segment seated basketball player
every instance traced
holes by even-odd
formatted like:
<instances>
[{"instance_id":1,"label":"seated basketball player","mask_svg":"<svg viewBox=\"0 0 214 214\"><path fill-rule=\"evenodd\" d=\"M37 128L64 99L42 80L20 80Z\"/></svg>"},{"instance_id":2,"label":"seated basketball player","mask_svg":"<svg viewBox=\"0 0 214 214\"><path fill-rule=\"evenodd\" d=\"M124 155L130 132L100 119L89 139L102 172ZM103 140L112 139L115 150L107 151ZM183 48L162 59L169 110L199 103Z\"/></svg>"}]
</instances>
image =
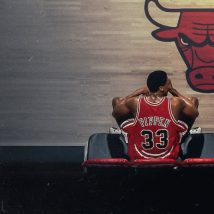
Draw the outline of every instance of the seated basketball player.
<instances>
[{"instance_id":1,"label":"seated basketball player","mask_svg":"<svg viewBox=\"0 0 214 214\"><path fill-rule=\"evenodd\" d=\"M124 98L117 97L113 99L112 103L113 107L113 111L112 114L123 131L127 134L128 146L128 153L130 160L146 158L168 158L177 159L180 151L180 143L182 136L188 131L189 131L195 120L199 114L198 109L198 98L188 98L182 95L175 89L172 86L171 80L169 79L164 71L155 71L150 73L147 80L147 87L139 89L130 95ZM172 96L168 97L168 91Z\"/></svg>"}]
</instances>

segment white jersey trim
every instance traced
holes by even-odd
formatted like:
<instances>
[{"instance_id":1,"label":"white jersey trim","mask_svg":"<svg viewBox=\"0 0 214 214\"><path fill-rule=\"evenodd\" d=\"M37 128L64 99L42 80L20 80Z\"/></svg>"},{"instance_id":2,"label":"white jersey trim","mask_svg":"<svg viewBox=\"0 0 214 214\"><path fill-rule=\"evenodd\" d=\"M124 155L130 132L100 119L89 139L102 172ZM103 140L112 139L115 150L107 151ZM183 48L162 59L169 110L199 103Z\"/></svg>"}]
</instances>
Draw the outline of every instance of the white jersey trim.
<instances>
[{"instance_id":1,"label":"white jersey trim","mask_svg":"<svg viewBox=\"0 0 214 214\"><path fill-rule=\"evenodd\" d=\"M176 125L185 129L187 129L182 132L184 134L187 132L188 128L187 124L184 122L180 120L176 120L172 112L171 100L168 98L168 108L169 114L171 118L175 125Z\"/></svg>"},{"instance_id":2,"label":"white jersey trim","mask_svg":"<svg viewBox=\"0 0 214 214\"><path fill-rule=\"evenodd\" d=\"M166 97L162 97L159 102L155 103L149 101L147 97L144 97L144 101L149 105L153 106L157 106L163 103Z\"/></svg>"},{"instance_id":3,"label":"white jersey trim","mask_svg":"<svg viewBox=\"0 0 214 214\"><path fill-rule=\"evenodd\" d=\"M128 126L129 126L133 125L135 121L133 117L132 119L128 119L126 120L120 125L121 129L126 128Z\"/></svg>"},{"instance_id":4,"label":"white jersey trim","mask_svg":"<svg viewBox=\"0 0 214 214\"><path fill-rule=\"evenodd\" d=\"M135 115L133 126L137 123L139 116L139 115L141 108L141 101L143 97L143 95L142 95L138 97L138 103L136 117Z\"/></svg>"},{"instance_id":5,"label":"white jersey trim","mask_svg":"<svg viewBox=\"0 0 214 214\"><path fill-rule=\"evenodd\" d=\"M154 157L157 158L157 157L161 158L165 158L170 155L174 148L174 146L171 147L170 151L166 151L161 153L156 154L150 153L148 153L144 151L141 152L137 147L135 143L134 145L135 149L141 157L148 158Z\"/></svg>"},{"instance_id":6,"label":"white jersey trim","mask_svg":"<svg viewBox=\"0 0 214 214\"><path fill-rule=\"evenodd\" d=\"M134 126L133 125L135 121L134 122L134 118L130 119L129 119L123 122L120 126L122 135L123 135L126 143L128 144L129 143L128 140L128 133L124 131L124 129L130 126Z\"/></svg>"}]
</instances>

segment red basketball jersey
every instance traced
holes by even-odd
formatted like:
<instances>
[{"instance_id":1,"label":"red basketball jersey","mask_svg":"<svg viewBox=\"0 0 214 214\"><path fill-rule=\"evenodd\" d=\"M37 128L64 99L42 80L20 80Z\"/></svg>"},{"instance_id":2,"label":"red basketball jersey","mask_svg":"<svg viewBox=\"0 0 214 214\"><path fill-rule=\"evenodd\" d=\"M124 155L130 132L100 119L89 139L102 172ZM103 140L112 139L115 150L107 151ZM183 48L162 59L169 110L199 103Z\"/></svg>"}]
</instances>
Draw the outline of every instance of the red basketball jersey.
<instances>
[{"instance_id":1,"label":"red basketball jersey","mask_svg":"<svg viewBox=\"0 0 214 214\"><path fill-rule=\"evenodd\" d=\"M172 113L171 106L171 102L169 98L165 97L162 98L159 103L152 103L145 97L141 96L139 99L138 109L136 117L134 120L125 121L121 126L121 129L127 134L128 142L128 153L131 160L146 158L168 158L177 159L180 149L180 142L183 134L185 134L188 128L184 122L180 121L176 121Z\"/></svg>"}]
</instances>

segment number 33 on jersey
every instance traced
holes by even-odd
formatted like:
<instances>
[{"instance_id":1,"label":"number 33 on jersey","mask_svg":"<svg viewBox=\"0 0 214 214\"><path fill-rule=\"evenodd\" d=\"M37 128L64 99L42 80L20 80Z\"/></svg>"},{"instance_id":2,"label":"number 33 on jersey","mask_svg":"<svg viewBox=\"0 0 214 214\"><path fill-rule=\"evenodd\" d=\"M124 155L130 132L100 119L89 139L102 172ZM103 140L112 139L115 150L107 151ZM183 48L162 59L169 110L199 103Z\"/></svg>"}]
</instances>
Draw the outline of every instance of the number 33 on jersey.
<instances>
[{"instance_id":1,"label":"number 33 on jersey","mask_svg":"<svg viewBox=\"0 0 214 214\"><path fill-rule=\"evenodd\" d=\"M152 103L147 100L147 98L143 96L139 98L139 102L138 111L135 119L126 121L121 125L121 129L126 133L128 141L128 153L131 160L146 158L168 158L177 159L178 155L179 155L180 145L179 145L183 134L187 131L187 126L184 122L180 121L176 121L172 113L170 99L166 97L162 98L159 103Z\"/></svg>"}]
</instances>

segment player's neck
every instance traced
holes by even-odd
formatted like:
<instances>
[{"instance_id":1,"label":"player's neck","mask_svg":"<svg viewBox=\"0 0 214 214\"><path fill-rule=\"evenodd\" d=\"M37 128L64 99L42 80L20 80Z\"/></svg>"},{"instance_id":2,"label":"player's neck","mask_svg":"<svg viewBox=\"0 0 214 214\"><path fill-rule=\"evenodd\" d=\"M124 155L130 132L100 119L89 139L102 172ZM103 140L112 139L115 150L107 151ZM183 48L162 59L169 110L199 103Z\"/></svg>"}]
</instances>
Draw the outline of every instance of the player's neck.
<instances>
[{"instance_id":1,"label":"player's neck","mask_svg":"<svg viewBox=\"0 0 214 214\"><path fill-rule=\"evenodd\" d=\"M161 98L165 97L163 93L159 92L154 92L156 93L150 93L148 97L147 98L150 102L154 103L158 103L163 99Z\"/></svg>"},{"instance_id":2,"label":"player's neck","mask_svg":"<svg viewBox=\"0 0 214 214\"><path fill-rule=\"evenodd\" d=\"M156 98L162 98L166 96L161 92L153 92L155 93L150 93L150 95L149 96L155 99Z\"/></svg>"}]
</instances>

